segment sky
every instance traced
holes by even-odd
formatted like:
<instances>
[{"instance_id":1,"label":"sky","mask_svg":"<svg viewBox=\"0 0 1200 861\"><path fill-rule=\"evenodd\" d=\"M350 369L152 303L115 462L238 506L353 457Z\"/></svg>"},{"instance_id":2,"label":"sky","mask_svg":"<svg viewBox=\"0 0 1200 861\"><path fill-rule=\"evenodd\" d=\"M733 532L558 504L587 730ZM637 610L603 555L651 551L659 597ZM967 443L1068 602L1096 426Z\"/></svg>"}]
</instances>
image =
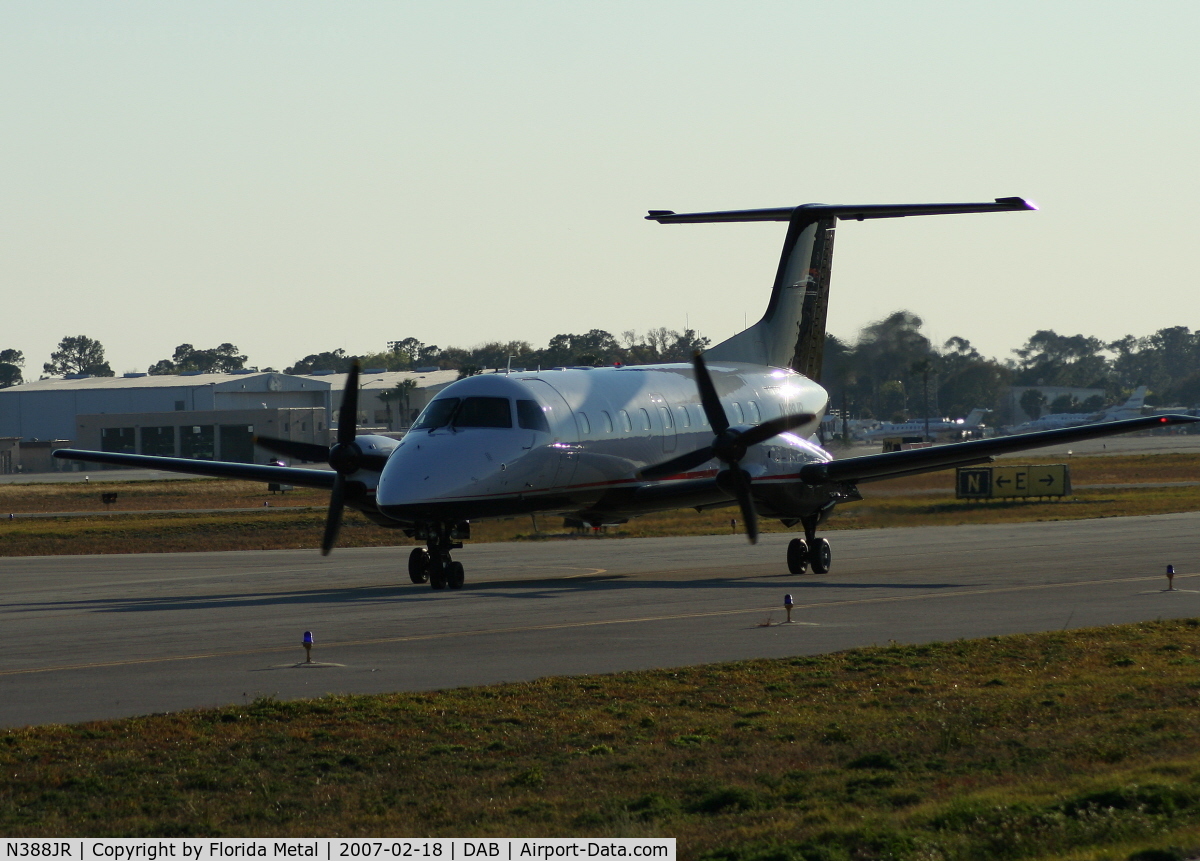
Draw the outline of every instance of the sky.
<instances>
[{"instance_id":1,"label":"sky","mask_svg":"<svg viewBox=\"0 0 1200 861\"><path fill-rule=\"evenodd\" d=\"M693 328L717 342L753 323L765 309L785 229L783 224L658 225L642 219L647 209L698 211L823 203L905 203L1032 198L1041 210L844 223L838 228L828 330L844 339L902 307L918 314L934 342L963 336L986 355L1005 358L1039 328L1112 340L1177 325L1200 328L1197 241L1200 4L1189 2L655 2L487 2L306 2L19 2L0 0L0 347L22 350L32 380L63 336L85 334L102 342L115 372L143 371L185 342L204 349L232 341L256 366L281 368L308 354L338 348L362 354L409 336L444 347L523 339L538 348L557 333Z\"/></svg>"}]
</instances>

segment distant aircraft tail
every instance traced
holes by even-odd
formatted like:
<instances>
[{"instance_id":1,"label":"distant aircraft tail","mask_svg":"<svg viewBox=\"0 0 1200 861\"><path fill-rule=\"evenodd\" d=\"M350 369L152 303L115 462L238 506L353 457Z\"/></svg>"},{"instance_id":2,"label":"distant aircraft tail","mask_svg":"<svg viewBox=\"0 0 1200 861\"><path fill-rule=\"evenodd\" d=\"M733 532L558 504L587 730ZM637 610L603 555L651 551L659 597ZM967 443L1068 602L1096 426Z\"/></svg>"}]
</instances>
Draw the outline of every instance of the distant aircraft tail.
<instances>
[{"instance_id":1,"label":"distant aircraft tail","mask_svg":"<svg viewBox=\"0 0 1200 861\"><path fill-rule=\"evenodd\" d=\"M684 214L652 209L646 219L665 224L764 221L786 221L789 225L769 302L764 316L751 327L712 347L705 355L709 361L735 361L795 370L816 381L820 380L825 334L835 223L839 220L861 220L923 215L1032 210L1037 207L1017 196L986 203L879 205L856 206L811 204L782 208Z\"/></svg>"},{"instance_id":2,"label":"distant aircraft tail","mask_svg":"<svg viewBox=\"0 0 1200 861\"><path fill-rule=\"evenodd\" d=\"M1127 410L1136 410L1140 411L1144 406L1147 389L1146 385L1138 386L1124 405L1123 408Z\"/></svg>"},{"instance_id":3,"label":"distant aircraft tail","mask_svg":"<svg viewBox=\"0 0 1200 861\"><path fill-rule=\"evenodd\" d=\"M969 427L979 425L989 410L982 408L975 408L964 418L964 425Z\"/></svg>"},{"instance_id":4,"label":"distant aircraft tail","mask_svg":"<svg viewBox=\"0 0 1200 861\"><path fill-rule=\"evenodd\" d=\"M1104 413L1107 415L1115 415L1124 416L1133 413L1140 414L1145 402L1147 390L1147 386L1143 385L1137 387L1127 401L1123 404L1111 407Z\"/></svg>"}]
</instances>

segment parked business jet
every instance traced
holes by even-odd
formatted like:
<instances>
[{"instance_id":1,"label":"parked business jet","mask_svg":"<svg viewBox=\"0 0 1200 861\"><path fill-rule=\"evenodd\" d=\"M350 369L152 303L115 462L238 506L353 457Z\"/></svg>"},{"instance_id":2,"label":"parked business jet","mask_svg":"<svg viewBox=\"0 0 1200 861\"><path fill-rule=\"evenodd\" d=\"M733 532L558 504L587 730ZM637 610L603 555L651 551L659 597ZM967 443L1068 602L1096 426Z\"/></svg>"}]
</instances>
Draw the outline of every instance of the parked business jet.
<instances>
[{"instance_id":1,"label":"parked business jet","mask_svg":"<svg viewBox=\"0 0 1200 861\"><path fill-rule=\"evenodd\" d=\"M469 535L472 520L536 513L559 514L586 524L605 524L668 509L739 506L750 543L756 542L760 515L804 529L787 547L787 565L792 574L829 572L832 556L829 542L816 533L836 505L861 499L858 484L988 461L1002 453L1200 419L1183 416L1163 416L837 460L812 440L829 398L819 384L836 221L943 214L1020 211L1036 208L1018 197L988 203L854 206L810 204L784 208L686 214L652 210L647 218L662 224L777 221L789 224L767 311L759 322L687 363L476 375L447 386L429 403L403 440L356 434L358 368L348 375L334 444L329 448L259 436L258 445L284 456L329 463L332 471L73 450L56 451L57 458L327 488L332 492L321 549L326 555L335 544L344 506L350 505L379 525L397 529L425 544L410 551L409 578L437 589L462 587L465 569L450 556Z\"/></svg>"},{"instance_id":2,"label":"parked business jet","mask_svg":"<svg viewBox=\"0 0 1200 861\"><path fill-rule=\"evenodd\" d=\"M1010 433L1017 434L1097 423L1117 421L1140 416L1144 405L1147 387L1143 385L1136 388L1128 400L1121 404L1113 405L1093 413L1071 413L1049 414L1026 422L1011 429Z\"/></svg>"},{"instance_id":3,"label":"parked business jet","mask_svg":"<svg viewBox=\"0 0 1200 861\"><path fill-rule=\"evenodd\" d=\"M981 432L984 427L982 421L988 410L981 408L975 408L964 419L954 419L944 418L916 419L901 423L882 422L878 427L866 432L864 436L871 441L887 438L929 434L930 439L949 436L961 438L967 434Z\"/></svg>"}]
</instances>

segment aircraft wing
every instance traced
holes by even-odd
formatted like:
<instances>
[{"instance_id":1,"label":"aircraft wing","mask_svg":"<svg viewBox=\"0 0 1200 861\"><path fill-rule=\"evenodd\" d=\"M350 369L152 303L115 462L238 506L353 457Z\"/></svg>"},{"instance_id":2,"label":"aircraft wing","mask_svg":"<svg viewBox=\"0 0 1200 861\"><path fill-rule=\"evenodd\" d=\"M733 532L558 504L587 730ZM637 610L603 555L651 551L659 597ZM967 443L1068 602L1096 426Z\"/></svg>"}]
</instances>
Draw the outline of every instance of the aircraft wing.
<instances>
[{"instance_id":1,"label":"aircraft wing","mask_svg":"<svg viewBox=\"0 0 1200 861\"><path fill-rule=\"evenodd\" d=\"M338 473L332 471L168 457L68 449L60 449L53 452L55 458L117 465L133 468L152 469L215 477L282 483L324 489L332 489Z\"/></svg>"},{"instance_id":2,"label":"aircraft wing","mask_svg":"<svg viewBox=\"0 0 1200 861\"><path fill-rule=\"evenodd\" d=\"M1163 415L1015 435L850 458L823 463L806 464L801 470L801 478L812 484L835 481L857 483L882 480L976 464L990 462L996 455L1171 425L1200 422L1200 417L1177 415Z\"/></svg>"}]
</instances>

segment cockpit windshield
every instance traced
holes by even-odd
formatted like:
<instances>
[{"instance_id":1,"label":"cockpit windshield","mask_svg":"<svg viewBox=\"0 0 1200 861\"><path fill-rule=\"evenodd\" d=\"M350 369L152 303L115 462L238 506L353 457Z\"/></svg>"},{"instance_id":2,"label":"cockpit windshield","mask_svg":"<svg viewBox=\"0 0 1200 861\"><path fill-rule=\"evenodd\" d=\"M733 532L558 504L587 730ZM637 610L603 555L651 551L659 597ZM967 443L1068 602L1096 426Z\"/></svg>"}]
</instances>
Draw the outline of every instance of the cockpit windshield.
<instances>
[{"instance_id":1,"label":"cockpit windshield","mask_svg":"<svg viewBox=\"0 0 1200 861\"><path fill-rule=\"evenodd\" d=\"M414 424L413 430L425 429L430 430L447 426L458 428L512 428L511 405L509 399L502 397L490 397L476 396L464 398L451 397L436 399L430 402Z\"/></svg>"},{"instance_id":2,"label":"cockpit windshield","mask_svg":"<svg viewBox=\"0 0 1200 861\"><path fill-rule=\"evenodd\" d=\"M448 398L436 399L430 402L422 412L413 426L413 429L433 429L442 427L448 424L459 404L461 398Z\"/></svg>"},{"instance_id":3,"label":"cockpit windshield","mask_svg":"<svg viewBox=\"0 0 1200 861\"><path fill-rule=\"evenodd\" d=\"M512 420L510 400L502 397L485 397L478 396L465 398L451 420L454 427L492 428L512 428Z\"/></svg>"}]
</instances>

